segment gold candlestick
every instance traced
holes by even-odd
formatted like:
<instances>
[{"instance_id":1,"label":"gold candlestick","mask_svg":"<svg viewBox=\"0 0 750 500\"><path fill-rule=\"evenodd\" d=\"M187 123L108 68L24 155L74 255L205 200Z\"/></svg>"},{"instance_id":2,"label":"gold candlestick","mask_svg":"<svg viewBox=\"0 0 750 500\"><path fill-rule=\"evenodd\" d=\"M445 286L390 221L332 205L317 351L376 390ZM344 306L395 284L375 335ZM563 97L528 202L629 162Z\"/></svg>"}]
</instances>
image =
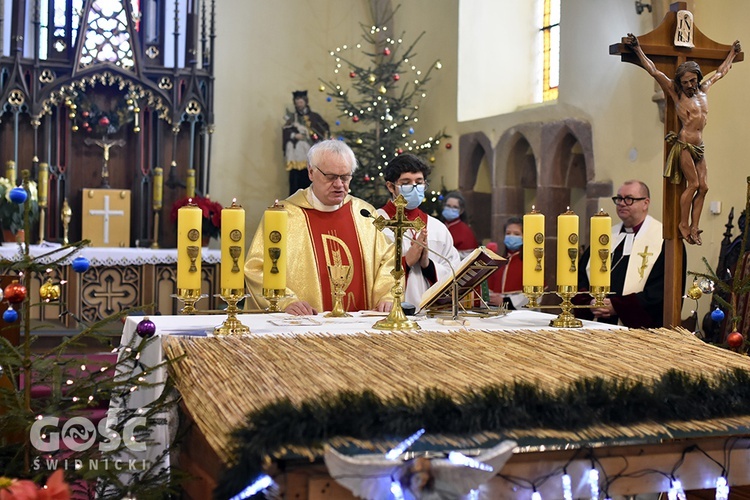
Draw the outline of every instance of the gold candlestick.
<instances>
[{"instance_id":1,"label":"gold candlestick","mask_svg":"<svg viewBox=\"0 0 750 500\"><path fill-rule=\"evenodd\" d=\"M282 312L279 307L278 303L282 298L286 297L286 289L273 289L263 288L262 291L263 296L268 300L269 304L268 308L265 310L268 312Z\"/></svg>"},{"instance_id":2,"label":"gold candlestick","mask_svg":"<svg viewBox=\"0 0 750 500\"><path fill-rule=\"evenodd\" d=\"M177 288L177 295L172 295L185 304L178 314L183 314L187 315L196 313L195 303L208 295L202 295L200 289L187 289Z\"/></svg>"},{"instance_id":3,"label":"gold candlestick","mask_svg":"<svg viewBox=\"0 0 750 500\"><path fill-rule=\"evenodd\" d=\"M523 286L523 293L528 297L529 303L525 306L528 308L536 308L540 307L539 299L544 293L544 286Z\"/></svg>"},{"instance_id":4,"label":"gold candlestick","mask_svg":"<svg viewBox=\"0 0 750 500\"><path fill-rule=\"evenodd\" d=\"M351 282L352 268L350 265L335 264L335 265L327 265L333 289L332 292L333 304L332 311L325 315L325 317L352 317L344 309L342 300L345 294L345 287Z\"/></svg>"},{"instance_id":5,"label":"gold candlestick","mask_svg":"<svg viewBox=\"0 0 750 500\"><path fill-rule=\"evenodd\" d=\"M574 316L571 312L573 305L570 299L577 294L576 287L565 285L557 286L557 295L561 297L564 301L559 306L562 311L558 317L550 322L550 326L566 328L577 328L582 327L582 321Z\"/></svg>"},{"instance_id":6,"label":"gold candlestick","mask_svg":"<svg viewBox=\"0 0 750 500\"><path fill-rule=\"evenodd\" d=\"M247 296L244 289L236 289L222 288L219 297L227 303L226 313L227 317L223 324L214 329L214 335L240 335L250 333L250 329L239 320L237 316L239 309L236 303Z\"/></svg>"}]
</instances>

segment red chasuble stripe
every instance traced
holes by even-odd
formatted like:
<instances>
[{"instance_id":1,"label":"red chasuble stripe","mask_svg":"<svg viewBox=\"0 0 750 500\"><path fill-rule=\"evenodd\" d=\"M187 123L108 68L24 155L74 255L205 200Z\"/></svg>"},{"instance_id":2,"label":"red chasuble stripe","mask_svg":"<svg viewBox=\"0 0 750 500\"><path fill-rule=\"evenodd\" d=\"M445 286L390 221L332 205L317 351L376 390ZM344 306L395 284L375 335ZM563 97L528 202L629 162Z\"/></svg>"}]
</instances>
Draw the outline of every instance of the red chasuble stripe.
<instances>
[{"instance_id":1,"label":"red chasuble stripe","mask_svg":"<svg viewBox=\"0 0 750 500\"><path fill-rule=\"evenodd\" d=\"M352 265L352 278L346 289L346 294L343 299L343 306L346 311L368 310L370 306L367 302L366 284L362 254L350 202L334 212L325 212L308 209L303 210L306 216L308 229L313 244L320 282L324 309L329 311L333 308L332 287L327 266L337 264Z\"/></svg>"}]
</instances>

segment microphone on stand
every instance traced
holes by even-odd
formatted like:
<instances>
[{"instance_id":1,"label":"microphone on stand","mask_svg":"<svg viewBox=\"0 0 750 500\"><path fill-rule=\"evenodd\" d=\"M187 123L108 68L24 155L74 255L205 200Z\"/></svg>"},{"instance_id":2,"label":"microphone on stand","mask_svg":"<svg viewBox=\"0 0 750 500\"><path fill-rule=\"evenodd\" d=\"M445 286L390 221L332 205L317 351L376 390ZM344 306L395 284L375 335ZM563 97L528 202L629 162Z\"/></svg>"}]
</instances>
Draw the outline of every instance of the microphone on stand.
<instances>
[{"instance_id":1,"label":"microphone on stand","mask_svg":"<svg viewBox=\"0 0 750 500\"><path fill-rule=\"evenodd\" d=\"M447 257L432 249L428 246L414 238L406 234L402 235L418 246L439 257L448 264L452 274L452 283L451 304L452 320L458 320L458 283L455 270L451 262ZM368 209L361 209L360 214L365 217L376 219L376 218ZM416 313L416 306L414 306L415 310Z\"/></svg>"}]
</instances>

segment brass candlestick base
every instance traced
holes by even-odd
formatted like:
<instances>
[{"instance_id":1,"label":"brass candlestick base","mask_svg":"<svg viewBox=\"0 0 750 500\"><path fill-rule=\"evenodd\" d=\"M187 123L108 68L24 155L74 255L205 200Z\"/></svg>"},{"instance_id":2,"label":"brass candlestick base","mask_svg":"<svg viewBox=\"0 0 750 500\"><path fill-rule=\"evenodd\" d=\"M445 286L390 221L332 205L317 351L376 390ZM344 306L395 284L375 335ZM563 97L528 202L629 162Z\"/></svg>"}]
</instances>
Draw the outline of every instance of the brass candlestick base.
<instances>
[{"instance_id":1,"label":"brass candlestick base","mask_svg":"<svg viewBox=\"0 0 750 500\"><path fill-rule=\"evenodd\" d=\"M604 307L604 299L606 295L610 293L610 286L591 286L589 293L593 296L595 300L594 307Z\"/></svg>"},{"instance_id":2,"label":"brass candlestick base","mask_svg":"<svg viewBox=\"0 0 750 500\"><path fill-rule=\"evenodd\" d=\"M582 327L582 321L574 316L571 311L573 307L571 300L572 297L576 295L576 287L563 285L557 287L557 295L561 297L563 300L559 307L562 309L561 314L555 319L550 322L550 326L566 328L578 328Z\"/></svg>"},{"instance_id":3,"label":"brass candlestick base","mask_svg":"<svg viewBox=\"0 0 750 500\"><path fill-rule=\"evenodd\" d=\"M228 289L222 288L221 292L218 296L227 303L226 313L227 317L222 325L215 327L214 332L215 335L240 335L250 333L250 328L241 323L237 317L239 310L236 303L247 296L244 289Z\"/></svg>"},{"instance_id":4,"label":"brass candlestick base","mask_svg":"<svg viewBox=\"0 0 750 500\"><path fill-rule=\"evenodd\" d=\"M269 304L268 308L265 310L268 312L282 312L279 307L278 303L282 298L286 297L286 289L271 289L263 288L262 291L264 297L268 300Z\"/></svg>"},{"instance_id":5,"label":"brass candlestick base","mask_svg":"<svg viewBox=\"0 0 750 500\"><path fill-rule=\"evenodd\" d=\"M403 271L392 271L395 279L395 284L392 290L393 300L393 306L389 315L385 318L376 322L372 327L376 329L394 331L403 330L418 330L420 327L417 322L408 319L404 313L401 305L403 293L403 288L401 284L401 278L403 275Z\"/></svg>"},{"instance_id":6,"label":"brass candlestick base","mask_svg":"<svg viewBox=\"0 0 750 500\"><path fill-rule=\"evenodd\" d=\"M527 297L529 299L529 303L524 307L529 308L536 308L540 307L539 299L544 293L544 286L523 286L523 292Z\"/></svg>"},{"instance_id":7,"label":"brass candlestick base","mask_svg":"<svg viewBox=\"0 0 750 500\"><path fill-rule=\"evenodd\" d=\"M195 314L196 310L194 306L197 301L206 296L201 294L201 289L182 289L178 288L177 295L172 295L185 304L178 314Z\"/></svg>"}]
</instances>

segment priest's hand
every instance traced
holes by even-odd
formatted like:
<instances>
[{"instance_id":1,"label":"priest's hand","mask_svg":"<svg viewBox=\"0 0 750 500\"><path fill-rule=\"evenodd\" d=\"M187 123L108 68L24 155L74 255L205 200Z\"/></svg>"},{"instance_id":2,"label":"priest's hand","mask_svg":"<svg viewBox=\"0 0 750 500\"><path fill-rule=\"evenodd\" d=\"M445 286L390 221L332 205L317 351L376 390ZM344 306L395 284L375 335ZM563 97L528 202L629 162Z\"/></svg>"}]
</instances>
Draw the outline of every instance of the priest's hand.
<instances>
[{"instance_id":1,"label":"priest's hand","mask_svg":"<svg viewBox=\"0 0 750 500\"><path fill-rule=\"evenodd\" d=\"M318 313L308 302L302 301L297 301L288 305L285 310L286 313L298 316L317 315Z\"/></svg>"},{"instance_id":2,"label":"priest's hand","mask_svg":"<svg viewBox=\"0 0 750 500\"><path fill-rule=\"evenodd\" d=\"M381 312L390 312L394 303L386 301L382 301L377 304L377 305L375 309L376 311Z\"/></svg>"}]
</instances>

